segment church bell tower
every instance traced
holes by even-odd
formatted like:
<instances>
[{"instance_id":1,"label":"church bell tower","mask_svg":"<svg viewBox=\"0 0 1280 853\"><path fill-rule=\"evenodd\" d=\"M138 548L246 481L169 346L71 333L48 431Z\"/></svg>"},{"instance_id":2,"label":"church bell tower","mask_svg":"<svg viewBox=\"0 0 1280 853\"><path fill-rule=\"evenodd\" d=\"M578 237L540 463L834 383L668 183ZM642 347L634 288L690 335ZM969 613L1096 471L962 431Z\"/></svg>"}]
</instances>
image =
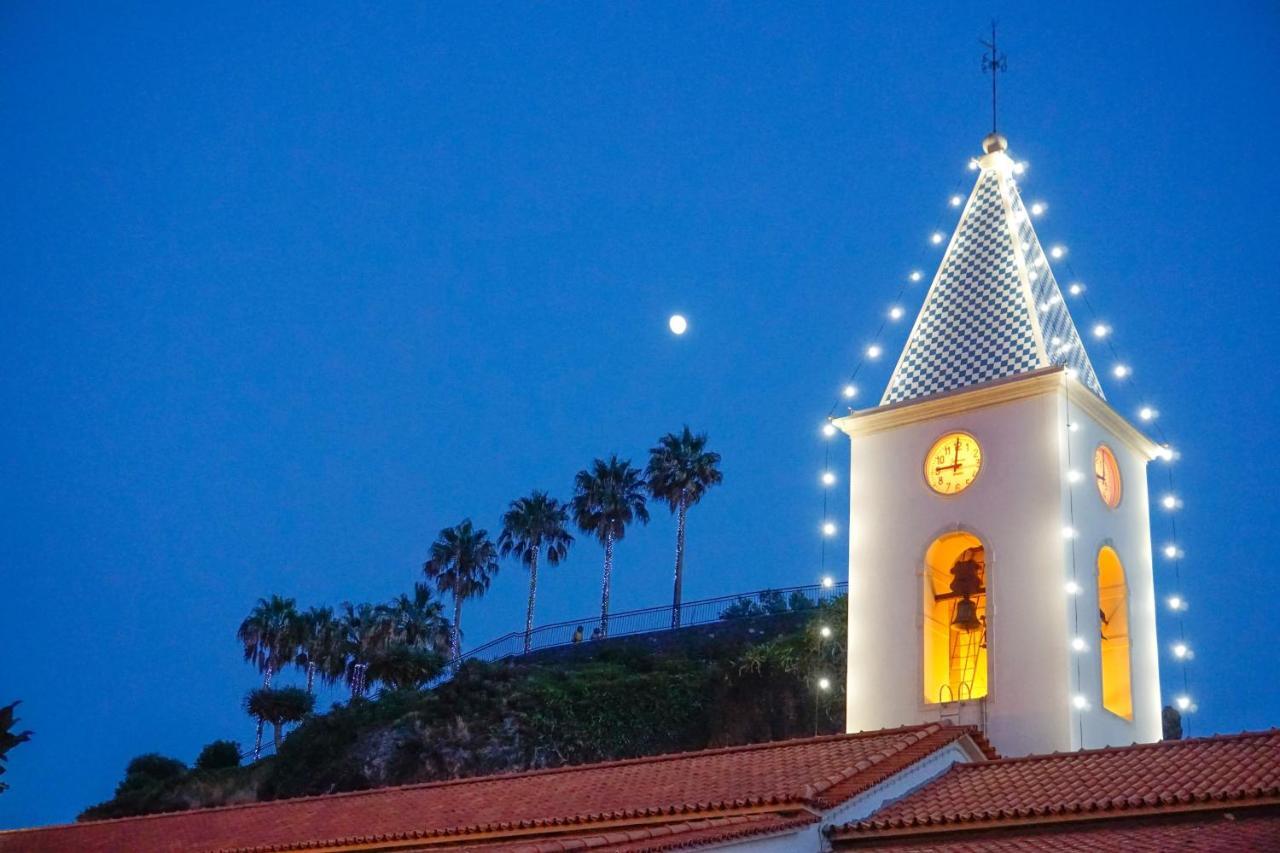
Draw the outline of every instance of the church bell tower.
<instances>
[{"instance_id":1,"label":"church bell tower","mask_svg":"<svg viewBox=\"0 0 1280 853\"><path fill-rule=\"evenodd\" d=\"M977 179L879 405L833 421L851 442L847 729L851 732L935 721L980 725L998 750L1009 756L1154 741L1161 737L1158 655L1146 464L1165 452L1110 407L1018 192L1005 139L994 132L984 140Z\"/></svg>"}]
</instances>

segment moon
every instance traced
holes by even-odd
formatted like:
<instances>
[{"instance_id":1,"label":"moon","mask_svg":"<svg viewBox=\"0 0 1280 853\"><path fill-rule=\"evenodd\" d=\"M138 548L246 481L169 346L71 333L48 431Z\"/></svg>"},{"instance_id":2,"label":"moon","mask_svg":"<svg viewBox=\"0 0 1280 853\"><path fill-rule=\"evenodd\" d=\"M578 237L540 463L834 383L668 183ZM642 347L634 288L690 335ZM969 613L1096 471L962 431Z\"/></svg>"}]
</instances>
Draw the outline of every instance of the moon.
<instances>
[{"instance_id":1,"label":"moon","mask_svg":"<svg viewBox=\"0 0 1280 853\"><path fill-rule=\"evenodd\" d=\"M685 317L679 314L674 314L669 318L668 325L671 332L677 336L682 335L687 331L688 323Z\"/></svg>"}]
</instances>

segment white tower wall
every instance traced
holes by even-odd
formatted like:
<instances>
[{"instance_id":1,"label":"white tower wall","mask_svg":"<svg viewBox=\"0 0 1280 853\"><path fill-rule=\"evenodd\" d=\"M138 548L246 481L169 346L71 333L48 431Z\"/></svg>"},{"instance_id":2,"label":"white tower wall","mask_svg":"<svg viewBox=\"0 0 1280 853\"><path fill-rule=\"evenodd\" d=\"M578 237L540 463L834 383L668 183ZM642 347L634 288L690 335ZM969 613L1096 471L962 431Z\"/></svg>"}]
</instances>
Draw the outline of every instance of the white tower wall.
<instances>
[{"instance_id":1,"label":"white tower wall","mask_svg":"<svg viewBox=\"0 0 1280 853\"><path fill-rule=\"evenodd\" d=\"M983 726L998 751L1012 755L1159 739L1160 720L1149 528L1144 468L1154 446L1058 367L917 401L870 410L836 421L851 438L848 687L847 728L858 731L940 719ZM988 693L984 699L933 704L924 697L923 646L924 555L937 536L956 529L970 532L984 542L987 563ZM1095 557L1100 544L1112 544L1121 555L1129 586L1134 721L1128 722L1101 708ZM984 452L981 473L968 488L953 497L935 494L924 481L923 460L935 440L954 429L974 435ZM1104 507L1092 483L1092 448L1105 439L1121 465L1126 494L1116 511ZM1071 544L1081 591L1075 603L1064 587L1072 575ZM1083 655L1071 649L1077 622L1090 647ZM1071 702L1078 691L1090 699L1090 707L1080 711ZM1090 477L1072 486L1066 472L1073 467ZM1082 428L1071 434L1065 428L1069 407ZM1076 539L1062 535L1073 516Z\"/></svg>"}]
</instances>

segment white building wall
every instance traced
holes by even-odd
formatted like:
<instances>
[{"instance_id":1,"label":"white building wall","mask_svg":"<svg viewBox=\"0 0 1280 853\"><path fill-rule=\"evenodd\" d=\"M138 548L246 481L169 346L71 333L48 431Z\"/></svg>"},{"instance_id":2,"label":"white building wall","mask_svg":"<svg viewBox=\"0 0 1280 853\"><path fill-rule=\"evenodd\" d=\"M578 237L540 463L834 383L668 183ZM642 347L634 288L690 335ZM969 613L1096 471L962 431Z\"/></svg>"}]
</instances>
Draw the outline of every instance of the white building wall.
<instances>
[{"instance_id":1,"label":"white building wall","mask_svg":"<svg viewBox=\"0 0 1280 853\"><path fill-rule=\"evenodd\" d=\"M1091 407L1108 417L1093 418L1074 400L1088 392L1059 373L1016 379L1029 395L992 403L992 394L977 390L960 394L943 409L920 401L923 418L902 417L908 407L898 407L889 427L876 428L884 410L841 422L851 436L848 688L847 730L854 732L943 719L981 725L1000 753L1011 756L1153 740L1160 737L1160 706L1150 534L1143 444L1131 442L1136 434L1096 399ZM935 537L954 529L974 533L986 546L988 585L988 697L984 700L943 705L927 703L923 695L922 608L924 553ZM1129 593L1134 717L1132 724L1101 708L1096 556L1103 543L1115 547L1125 567ZM954 497L935 494L923 479L924 456L941 435L958 430L973 434L983 450L982 470L970 487ZM1108 510L1094 487L1092 454L1101 440L1111 447L1123 472L1124 494L1119 508ZM1075 601L1065 590L1072 573L1073 545L1076 578L1082 589ZM1083 654L1070 648L1078 630L1089 646ZM1071 702L1078 691L1090 705L1081 712ZM1085 476L1074 485L1066 477L1072 467ZM1068 416L1081 424L1077 432L1066 431ZM1130 441L1103 425L1108 418ZM1074 540L1063 536L1067 527L1077 530ZM1071 404L1067 402L1066 386L1073 385Z\"/></svg>"},{"instance_id":2,"label":"white building wall","mask_svg":"<svg viewBox=\"0 0 1280 853\"><path fill-rule=\"evenodd\" d=\"M1074 541L1077 581L1082 589L1079 595L1079 634L1087 643L1086 651L1073 654L1069 677L1076 678L1076 658L1079 664L1079 690L1089 702L1089 708L1080 714L1073 733L1076 749L1158 741L1162 735L1159 660L1146 456L1079 406L1059 394L1063 422L1076 422L1078 429L1067 433L1068 441L1063 443L1063 468L1081 471L1083 478L1068 496L1064 479L1063 503L1072 510L1077 535ZM1097 553L1107 544L1116 550L1124 567L1128 598L1133 721L1127 721L1103 708L1102 703ZM1096 447L1104 443L1113 451L1121 472L1122 494L1120 504L1113 510L1105 505L1094 483L1093 457ZM1068 577L1071 570L1071 541L1064 541L1064 563Z\"/></svg>"}]
</instances>

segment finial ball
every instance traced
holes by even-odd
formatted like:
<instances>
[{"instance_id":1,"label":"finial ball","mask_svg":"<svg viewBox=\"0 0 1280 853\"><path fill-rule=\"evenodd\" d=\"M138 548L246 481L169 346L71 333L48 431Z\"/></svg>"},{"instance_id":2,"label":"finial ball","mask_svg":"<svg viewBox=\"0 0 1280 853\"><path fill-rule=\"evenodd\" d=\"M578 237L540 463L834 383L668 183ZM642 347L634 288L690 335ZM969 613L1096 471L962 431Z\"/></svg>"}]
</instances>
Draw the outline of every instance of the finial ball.
<instances>
[{"instance_id":1,"label":"finial ball","mask_svg":"<svg viewBox=\"0 0 1280 853\"><path fill-rule=\"evenodd\" d=\"M1007 140L1003 135L996 133L991 133L984 138L982 142L983 150L985 154L990 154L997 151L1006 151L1008 146Z\"/></svg>"}]
</instances>

